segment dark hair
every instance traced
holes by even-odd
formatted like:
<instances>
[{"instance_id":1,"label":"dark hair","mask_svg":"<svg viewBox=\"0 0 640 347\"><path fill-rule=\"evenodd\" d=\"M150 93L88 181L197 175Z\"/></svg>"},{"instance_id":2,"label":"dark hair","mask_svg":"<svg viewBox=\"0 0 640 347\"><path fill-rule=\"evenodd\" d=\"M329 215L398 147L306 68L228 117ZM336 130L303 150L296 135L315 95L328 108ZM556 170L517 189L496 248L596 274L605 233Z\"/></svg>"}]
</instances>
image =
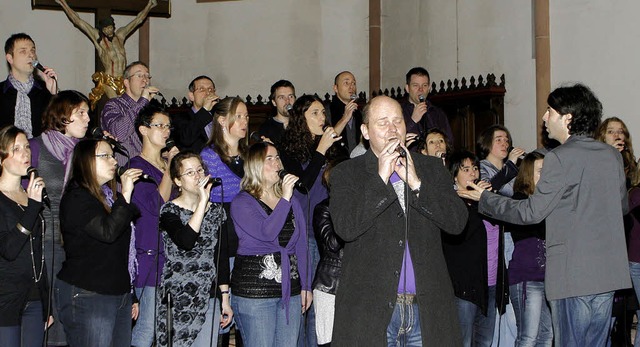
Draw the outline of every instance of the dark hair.
<instances>
[{"instance_id":1,"label":"dark hair","mask_svg":"<svg viewBox=\"0 0 640 347\"><path fill-rule=\"evenodd\" d=\"M96 162L96 151L98 144L102 142L108 144L106 141L99 139L85 139L78 142L74 149L71 165L71 173L67 186L67 190L71 187L78 186L88 190L91 195L100 201L107 212L112 211L107 203L101 187L97 181ZM108 185L115 194L116 190L116 178L114 177L111 181L107 182Z\"/></svg>"},{"instance_id":2,"label":"dark hair","mask_svg":"<svg viewBox=\"0 0 640 347\"><path fill-rule=\"evenodd\" d=\"M334 78L334 85L337 85L338 84L338 80L340 76L346 73L352 74L353 75L350 71L344 70L346 71L342 71L337 74Z\"/></svg>"},{"instance_id":3,"label":"dark hair","mask_svg":"<svg viewBox=\"0 0 640 347\"><path fill-rule=\"evenodd\" d=\"M180 178L180 171L182 168L182 162L187 159L192 158L197 158L203 168L206 170L206 166L201 157L197 154L191 151L182 151L175 155L172 159L170 165L170 177L175 185L175 180Z\"/></svg>"},{"instance_id":4,"label":"dark hair","mask_svg":"<svg viewBox=\"0 0 640 347\"><path fill-rule=\"evenodd\" d=\"M455 179L464 161L467 159L471 160L472 163L479 168L480 166L480 162L477 156L473 153L467 150L462 150L454 152L449 158L448 167L453 179Z\"/></svg>"},{"instance_id":5,"label":"dark hair","mask_svg":"<svg viewBox=\"0 0 640 347\"><path fill-rule=\"evenodd\" d=\"M425 68L421 67L414 67L407 72L405 78L406 76L406 84L409 85L410 83L411 77L414 75L422 76L426 76L429 80L430 83L431 81L430 76L428 71Z\"/></svg>"},{"instance_id":6,"label":"dark hair","mask_svg":"<svg viewBox=\"0 0 640 347\"><path fill-rule=\"evenodd\" d=\"M485 159L491 151L493 143L493 140L497 131L504 131L507 135L510 146L512 143L512 138L509 131L505 126L499 124L495 124L491 126L482 131L482 132L479 136L476 145L476 153L481 159Z\"/></svg>"},{"instance_id":7,"label":"dark hair","mask_svg":"<svg viewBox=\"0 0 640 347\"><path fill-rule=\"evenodd\" d=\"M142 126L149 127L153 119L156 114L163 114L171 119L169 113L162 107L150 103L143 107L139 112L135 120L134 124L135 130L139 138L142 139L142 135L139 130L139 127Z\"/></svg>"},{"instance_id":8,"label":"dark hair","mask_svg":"<svg viewBox=\"0 0 640 347\"><path fill-rule=\"evenodd\" d=\"M257 198L261 197L264 191L262 173L269 146L278 149L272 144L268 142L258 142L249 147L244 164L244 175L241 182L241 189L246 191L253 196ZM274 192L277 197L282 197L282 186L280 181L275 186Z\"/></svg>"},{"instance_id":9,"label":"dark hair","mask_svg":"<svg viewBox=\"0 0 640 347\"><path fill-rule=\"evenodd\" d=\"M11 153L11 148L15 143L16 139L19 134L23 134L27 136L23 130L18 128L13 125L9 125L0 129L0 176L2 173L3 168L1 164Z\"/></svg>"},{"instance_id":10,"label":"dark hair","mask_svg":"<svg viewBox=\"0 0 640 347\"><path fill-rule=\"evenodd\" d=\"M315 149L315 137L310 131L306 121L305 114L310 107L314 102L318 102L324 105L319 97L314 95L304 95L296 100L290 113L290 119L289 124L283 135L281 144L286 152L294 159L303 164L310 159L312 153Z\"/></svg>"},{"instance_id":11,"label":"dark hair","mask_svg":"<svg viewBox=\"0 0 640 347\"><path fill-rule=\"evenodd\" d=\"M70 118L74 109L78 108L83 103L89 104L89 99L83 94L74 90L67 90L59 92L53 96L43 114L42 119L43 131L50 130L55 130L64 133L67 125L71 123Z\"/></svg>"},{"instance_id":12,"label":"dark hair","mask_svg":"<svg viewBox=\"0 0 640 347\"><path fill-rule=\"evenodd\" d=\"M547 99L547 104L562 116L569 114L573 115L567 127L570 135L575 135L592 136L599 125L602 115L602 104L587 86L578 83L574 85L560 87L551 92Z\"/></svg>"},{"instance_id":13,"label":"dark hair","mask_svg":"<svg viewBox=\"0 0 640 347\"><path fill-rule=\"evenodd\" d=\"M195 90L195 82L196 82L200 80L205 79L209 80L213 85L214 89L215 89L215 84L211 78L205 75L202 75L198 76L191 81L188 86L188 90L193 93Z\"/></svg>"},{"instance_id":14,"label":"dark hair","mask_svg":"<svg viewBox=\"0 0 640 347\"><path fill-rule=\"evenodd\" d=\"M131 72L132 68L139 65L143 66L149 70L149 66L145 63L141 61L134 61L126 66L123 74L123 78L126 79L130 78L131 76Z\"/></svg>"},{"instance_id":15,"label":"dark hair","mask_svg":"<svg viewBox=\"0 0 640 347\"><path fill-rule=\"evenodd\" d=\"M625 138L624 141L624 148L621 153L623 160L625 174L631 186L637 186L640 182L640 177L635 157L630 133L625 123L619 117L609 117L600 124L596 132L596 140L606 143L606 134L609 123L614 122L620 122Z\"/></svg>"},{"instance_id":16,"label":"dark hair","mask_svg":"<svg viewBox=\"0 0 640 347\"><path fill-rule=\"evenodd\" d=\"M274 100L276 91L279 88L288 87L292 89L295 96L295 88L293 84L290 81L286 80L279 80L272 85L270 89L270 93L269 100Z\"/></svg>"},{"instance_id":17,"label":"dark hair","mask_svg":"<svg viewBox=\"0 0 640 347\"><path fill-rule=\"evenodd\" d=\"M514 182L513 191L518 192L524 194L528 196L533 194L535 190L534 175L534 167L535 161L544 159L544 154L534 151L526 155L519 166L519 170Z\"/></svg>"},{"instance_id":18,"label":"dark hair","mask_svg":"<svg viewBox=\"0 0 640 347\"><path fill-rule=\"evenodd\" d=\"M438 128L429 128L425 133L423 139L421 135L418 144L417 142L416 148L418 152L422 153L422 151L427 149L427 140L429 135L434 134L438 134L442 136L445 142L446 147L445 154L449 154L452 150L452 146L448 137L446 133Z\"/></svg>"},{"instance_id":19,"label":"dark hair","mask_svg":"<svg viewBox=\"0 0 640 347\"><path fill-rule=\"evenodd\" d=\"M244 104L243 100L238 97L227 97L216 103L212 111L213 117L211 137L209 139L206 145L207 147L211 147L220 157L223 162L227 163L231 163L231 157L229 154L229 147L224 138L224 129L218 120L219 117L227 117L227 125L230 129L236 120L235 114L236 114L238 106L242 103ZM241 158L244 158L244 153L246 150L246 141L241 140L239 143L239 154Z\"/></svg>"},{"instance_id":20,"label":"dark hair","mask_svg":"<svg viewBox=\"0 0 640 347\"><path fill-rule=\"evenodd\" d=\"M98 23L97 30L98 28L101 32L102 30L102 29L108 26L114 26L115 28L115 22L113 17L112 16L108 16L108 17L101 18Z\"/></svg>"},{"instance_id":21,"label":"dark hair","mask_svg":"<svg viewBox=\"0 0 640 347\"><path fill-rule=\"evenodd\" d=\"M24 33L15 33L8 38L5 43L4 50L5 50L5 54L9 54L13 55L13 50L16 42L22 40L28 40L35 44L33 40L28 34Z\"/></svg>"}]
</instances>

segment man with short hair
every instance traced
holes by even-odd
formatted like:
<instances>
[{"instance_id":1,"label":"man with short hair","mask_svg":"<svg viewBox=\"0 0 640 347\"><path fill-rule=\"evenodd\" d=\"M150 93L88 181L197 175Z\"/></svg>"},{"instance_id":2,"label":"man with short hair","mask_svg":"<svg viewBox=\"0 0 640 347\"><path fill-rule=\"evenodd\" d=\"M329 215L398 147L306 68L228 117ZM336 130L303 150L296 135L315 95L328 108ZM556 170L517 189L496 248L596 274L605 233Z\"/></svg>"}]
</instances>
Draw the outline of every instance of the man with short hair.
<instances>
[{"instance_id":1,"label":"man with short hair","mask_svg":"<svg viewBox=\"0 0 640 347\"><path fill-rule=\"evenodd\" d=\"M406 132L401 108L398 102L386 96L379 96L372 99L364 109L361 131L365 139L369 140L370 148L365 154L339 164L330 174L330 211L335 231L345 242L340 283L336 296L334 329L332 344L339 346L461 346L461 339L454 295L442 249L441 233L460 234L466 225L468 213L464 203L455 193L451 186L451 177L438 158L409 153L404 145Z\"/></svg>"},{"instance_id":2,"label":"man with short hair","mask_svg":"<svg viewBox=\"0 0 640 347\"><path fill-rule=\"evenodd\" d=\"M429 72L424 67L414 67L407 72L405 90L409 96L401 102L404 117L407 129L407 133L417 134L423 138L426 131L432 128L437 128L446 133L450 143L454 142L453 134L447 117L443 110L438 107L433 105L427 98L431 88Z\"/></svg>"},{"instance_id":3,"label":"man with short hair","mask_svg":"<svg viewBox=\"0 0 640 347\"><path fill-rule=\"evenodd\" d=\"M172 135L179 149L192 151L199 154L205 146L211 136L213 126L212 122L213 120L212 109L220 99L216 92L216 87L212 79L206 75L196 76L189 84L188 89L188 98L192 105L185 113L175 115L172 120L174 127Z\"/></svg>"},{"instance_id":4,"label":"man with short hair","mask_svg":"<svg viewBox=\"0 0 640 347\"><path fill-rule=\"evenodd\" d=\"M101 120L102 129L107 131L123 144L128 152L129 158L121 154L116 157L119 165L124 167L128 160L140 154L142 146L140 139L137 135L134 123L140 109L149 104L149 102L159 91L159 89L149 85L151 78L147 64L141 61L137 61L130 64L126 67L123 75L124 79L125 93L117 98L110 99L105 105L102 111Z\"/></svg>"},{"instance_id":5,"label":"man with short hair","mask_svg":"<svg viewBox=\"0 0 640 347\"><path fill-rule=\"evenodd\" d=\"M602 116L602 105L589 88L581 84L556 88L547 98L548 107L543 119L550 138L558 141L562 144L546 154L542 171L534 193L527 200L515 200L486 191L469 182L475 190L459 191L460 196L479 200L478 212L493 218L516 224L535 224L545 220L546 228L546 263L545 280L546 294L551 308L555 345L564 347L581 346L605 346L609 335L614 291L631 287L625 240L623 217L628 211L627 192L622 157L615 148L592 138Z\"/></svg>"},{"instance_id":6,"label":"man with short hair","mask_svg":"<svg viewBox=\"0 0 640 347\"><path fill-rule=\"evenodd\" d=\"M360 127L362 123L362 115L358 109L357 98L358 100L356 80L354 75L348 71L343 71L335 75L333 89L335 93L330 104L328 117L336 133L342 136L341 143L347 148L349 153L358 145L361 136Z\"/></svg>"},{"instance_id":7,"label":"man with short hair","mask_svg":"<svg viewBox=\"0 0 640 347\"><path fill-rule=\"evenodd\" d=\"M269 139L275 144L279 144L283 133L287 127L289 122L290 109L296 100L295 87L289 80L279 80L272 85L270 89L270 99L272 104L276 110L276 115L268 119L263 123L258 131L259 135L263 136Z\"/></svg>"},{"instance_id":8,"label":"man with short hair","mask_svg":"<svg viewBox=\"0 0 640 347\"><path fill-rule=\"evenodd\" d=\"M10 36L5 43L5 55L8 66L9 74L6 80L0 83L0 128L11 124L25 131L28 138L39 136L42 131L42 116L52 95L57 94L57 75L53 69L46 67L44 72L34 68L33 62L37 60L36 47L32 38L24 33L18 33Z\"/></svg>"}]
</instances>

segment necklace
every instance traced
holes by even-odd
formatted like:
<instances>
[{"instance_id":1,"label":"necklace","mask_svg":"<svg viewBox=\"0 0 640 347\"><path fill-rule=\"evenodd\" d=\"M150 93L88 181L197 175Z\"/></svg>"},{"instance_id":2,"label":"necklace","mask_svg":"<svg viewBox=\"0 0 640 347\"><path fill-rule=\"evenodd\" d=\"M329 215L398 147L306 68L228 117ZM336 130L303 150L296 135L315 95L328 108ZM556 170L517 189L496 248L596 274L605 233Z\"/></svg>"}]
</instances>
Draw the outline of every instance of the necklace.
<instances>
[{"instance_id":1,"label":"necklace","mask_svg":"<svg viewBox=\"0 0 640 347\"><path fill-rule=\"evenodd\" d=\"M34 236L32 235L29 236L30 250L31 259L32 263L33 278L36 284L41 280L43 272L44 264L45 259L44 258L45 251L44 246L44 239L45 225L44 218L39 214L41 222L41 245L42 243L41 258L40 271L38 275L36 268L33 243ZM18 205L24 213L24 208L19 204Z\"/></svg>"},{"instance_id":2,"label":"necklace","mask_svg":"<svg viewBox=\"0 0 640 347\"><path fill-rule=\"evenodd\" d=\"M148 162L163 172L166 170L166 164L164 161L156 162L158 161L153 161L145 155L141 153L140 156L141 157Z\"/></svg>"}]
</instances>

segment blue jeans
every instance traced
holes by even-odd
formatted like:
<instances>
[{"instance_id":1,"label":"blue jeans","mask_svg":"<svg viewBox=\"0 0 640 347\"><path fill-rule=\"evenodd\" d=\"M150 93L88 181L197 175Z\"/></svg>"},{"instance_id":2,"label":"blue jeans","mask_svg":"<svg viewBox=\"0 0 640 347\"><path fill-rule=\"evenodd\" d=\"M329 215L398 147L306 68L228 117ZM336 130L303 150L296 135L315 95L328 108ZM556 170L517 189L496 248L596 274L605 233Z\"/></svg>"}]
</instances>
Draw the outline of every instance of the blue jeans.
<instances>
[{"instance_id":1,"label":"blue jeans","mask_svg":"<svg viewBox=\"0 0 640 347\"><path fill-rule=\"evenodd\" d=\"M555 340L555 345L565 347L598 346L604 346L609 337L614 292L608 292L600 294L574 297L550 301Z\"/></svg>"},{"instance_id":2,"label":"blue jeans","mask_svg":"<svg viewBox=\"0 0 640 347\"><path fill-rule=\"evenodd\" d=\"M391 320L387 328L387 345L390 347L407 347L412 346L421 347L422 343L419 308L417 303L408 304L399 302L395 305Z\"/></svg>"},{"instance_id":3,"label":"blue jeans","mask_svg":"<svg viewBox=\"0 0 640 347\"><path fill-rule=\"evenodd\" d=\"M113 347L131 347L131 319L132 302L130 293L119 295L105 295L82 289L58 279L56 283L55 292L58 308L59 318L64 324L66 335L70 346Z\"/></svg>"},{"instance_id":4,"label":"blue jeans","mask_svg":"<svg viewBox=\"0 0 640 347\"><path fill-rule=\"evenodd\" d=\"M0 327L0 346L5 347L41 347L43 344L44 336L43 307L41 301L28 301L22 313L21 324L16 326L4 326Z\"/></svg>"},{"instance_id":5,"label":"blue jeans","mask_svg":"<svg viewBox=\"0 0 640 347\"><path fill-rule=\"evenodd\" d=\"M220 310L220 302L218 299L210 298L208 307L205 316L205 321L199 333L191 346L194 347L213 347L217 346L218 338L218 334L220 326L221 311ZM214 305L214 300L215 302L215 308Z\"/></svg>"},{"instance_id":6,"label":"blue jeans","mask_svg":"<svg viewBox=\"0 0 640 347\"><path fill-rule=\"evenodd\" d=\"M243 342L248 347L265 347L272 346L276 347L285 346L296 346L298 339L299 330L301 318L301 299L300 294L290 297L288 322L285 308L283 306L283 300L279 298L254 299L236 296L232 305L237 327L240 330Z\"/></svg>"},{"instance_id":7,"label":"blue jeans","mask_svg":"<svg viewBox=\"0 0 640 347\"><path fill-rule=\"evenodd\" d=\"M529 281L515 284L510 286L510 295L513 308L515 312L518 329L518 334L515 345L517 347L552 347L553 334L550 310L546 299L544 282L537 282Z\"/></svg>"},{"instance_id":8,"label":"blue jeans","mask_svg":"<svg viewBox=\"0 0 640 347\"><path fill-rule=\"evenodd\" d=\"M154 340L155 327L154 323L156 310L155 309L155 299L156 287L147 286L143 288L135 288L136 294L139 300L139 314L132 332L132 338L131 345L135 347L150 347Z\"/></svg>"},{"instance_id":9,"label":"blue jeans","mask_svg":"<svg viewBox=\"0 0 640 347\"><path fill-rule=\"evenodd\" d=\"M640 263L629 262L630 274L633 285L637 298L640 299ZM634 347L640 347L640 329L637 329L635 337ZM636 313L640 320L640 310L636 311Z\"/></svg>"},{"instance_id":10,"label":"blue jeans","mask_svg":"<svg viewBox=\"0 0 640 347\"><path fill-rule=\"evenodd\" d=\"M458 310L458 316L462 334L463 346L467 347L474 346L483 346L490 347L493 339L496 316L495 296L496 290L495 286L488 287L488 301L487 316L484 315L480 307L473 303L456 297L456 302Z\"/></svg>"},{"instance_id":11,"label":"blue jeans","mask_svg":"<svg viewBox=\"0 0 640 347\"><path fill-rule=\"evenodd\" d=\"M300 347L317 346L317 339L315 327L315 311L313 302L301 319L301 323L298 342L297 346ZM308 267L308 274L310 282L312 282L320 259L320 255L315 237L309 235L308 242L308 252L309 256Z\"/></svg>"}]
</instances>

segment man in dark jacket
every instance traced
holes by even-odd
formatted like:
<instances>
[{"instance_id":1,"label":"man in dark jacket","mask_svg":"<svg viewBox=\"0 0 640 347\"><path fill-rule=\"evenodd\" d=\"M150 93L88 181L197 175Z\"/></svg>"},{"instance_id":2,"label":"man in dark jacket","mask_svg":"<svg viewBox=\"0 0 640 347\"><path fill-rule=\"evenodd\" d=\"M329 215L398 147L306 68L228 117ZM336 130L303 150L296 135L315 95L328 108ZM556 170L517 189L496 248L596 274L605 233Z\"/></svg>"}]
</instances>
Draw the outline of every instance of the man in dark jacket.
<instances>
[{"instance_id":1,"label":"man in dark jacket","mask_svg":"<svg viewBox=\"0 0 640 347\"><path fill-rule=\"evenodd\" d=\"M202 75L193 79L188 86L188 97L193 106L185 113L174 116L172 122L175 129L173 135L176 144L180 150L187 150L199 153L203 149L211 135L213 116L211 111L219 99L216 93L216 87L211 78L207 76Z\"/></svg>"},{"instance_id":2,"label":"man in dark jacket","mask_svg":"<svg viewBox=\"0 0 640 347\"><path fill-rule=\"evenodd\" d=\"M42 130L42 115L52 95L57 93L57 75L53 69L45 67L43 72L34 68L33 62L37 60L35 43L30 36L24 33L17 33L8 38L5 44L5 54L9 69L9 75L6 81L0 82L0 127L14 125L26 132L28 138L39 136Z\"/></svg>"},{"instance_id":3,"label":"man in dark jacket","mask_svg":"<svg viewBox=\"0 0 640 347\"><path fill-rule=\"evenodd\" d=\"M364 110L362 134L370 143L370 149L363 155L336 166L331 176L331 212L336 232L345 242L342 278L337 292L333 342L333 346L385 346L399 342L404 346L459 346L461 342L453 291L442 250L441 231L452 234L461 233L469 216L463 202L454 192L451 178L438 158L408 153L404 143L406 130L400 105L394 100L384 95L371 100ZM407 157L401 157L399 146Z\"/></svg>"}]
</instances>

